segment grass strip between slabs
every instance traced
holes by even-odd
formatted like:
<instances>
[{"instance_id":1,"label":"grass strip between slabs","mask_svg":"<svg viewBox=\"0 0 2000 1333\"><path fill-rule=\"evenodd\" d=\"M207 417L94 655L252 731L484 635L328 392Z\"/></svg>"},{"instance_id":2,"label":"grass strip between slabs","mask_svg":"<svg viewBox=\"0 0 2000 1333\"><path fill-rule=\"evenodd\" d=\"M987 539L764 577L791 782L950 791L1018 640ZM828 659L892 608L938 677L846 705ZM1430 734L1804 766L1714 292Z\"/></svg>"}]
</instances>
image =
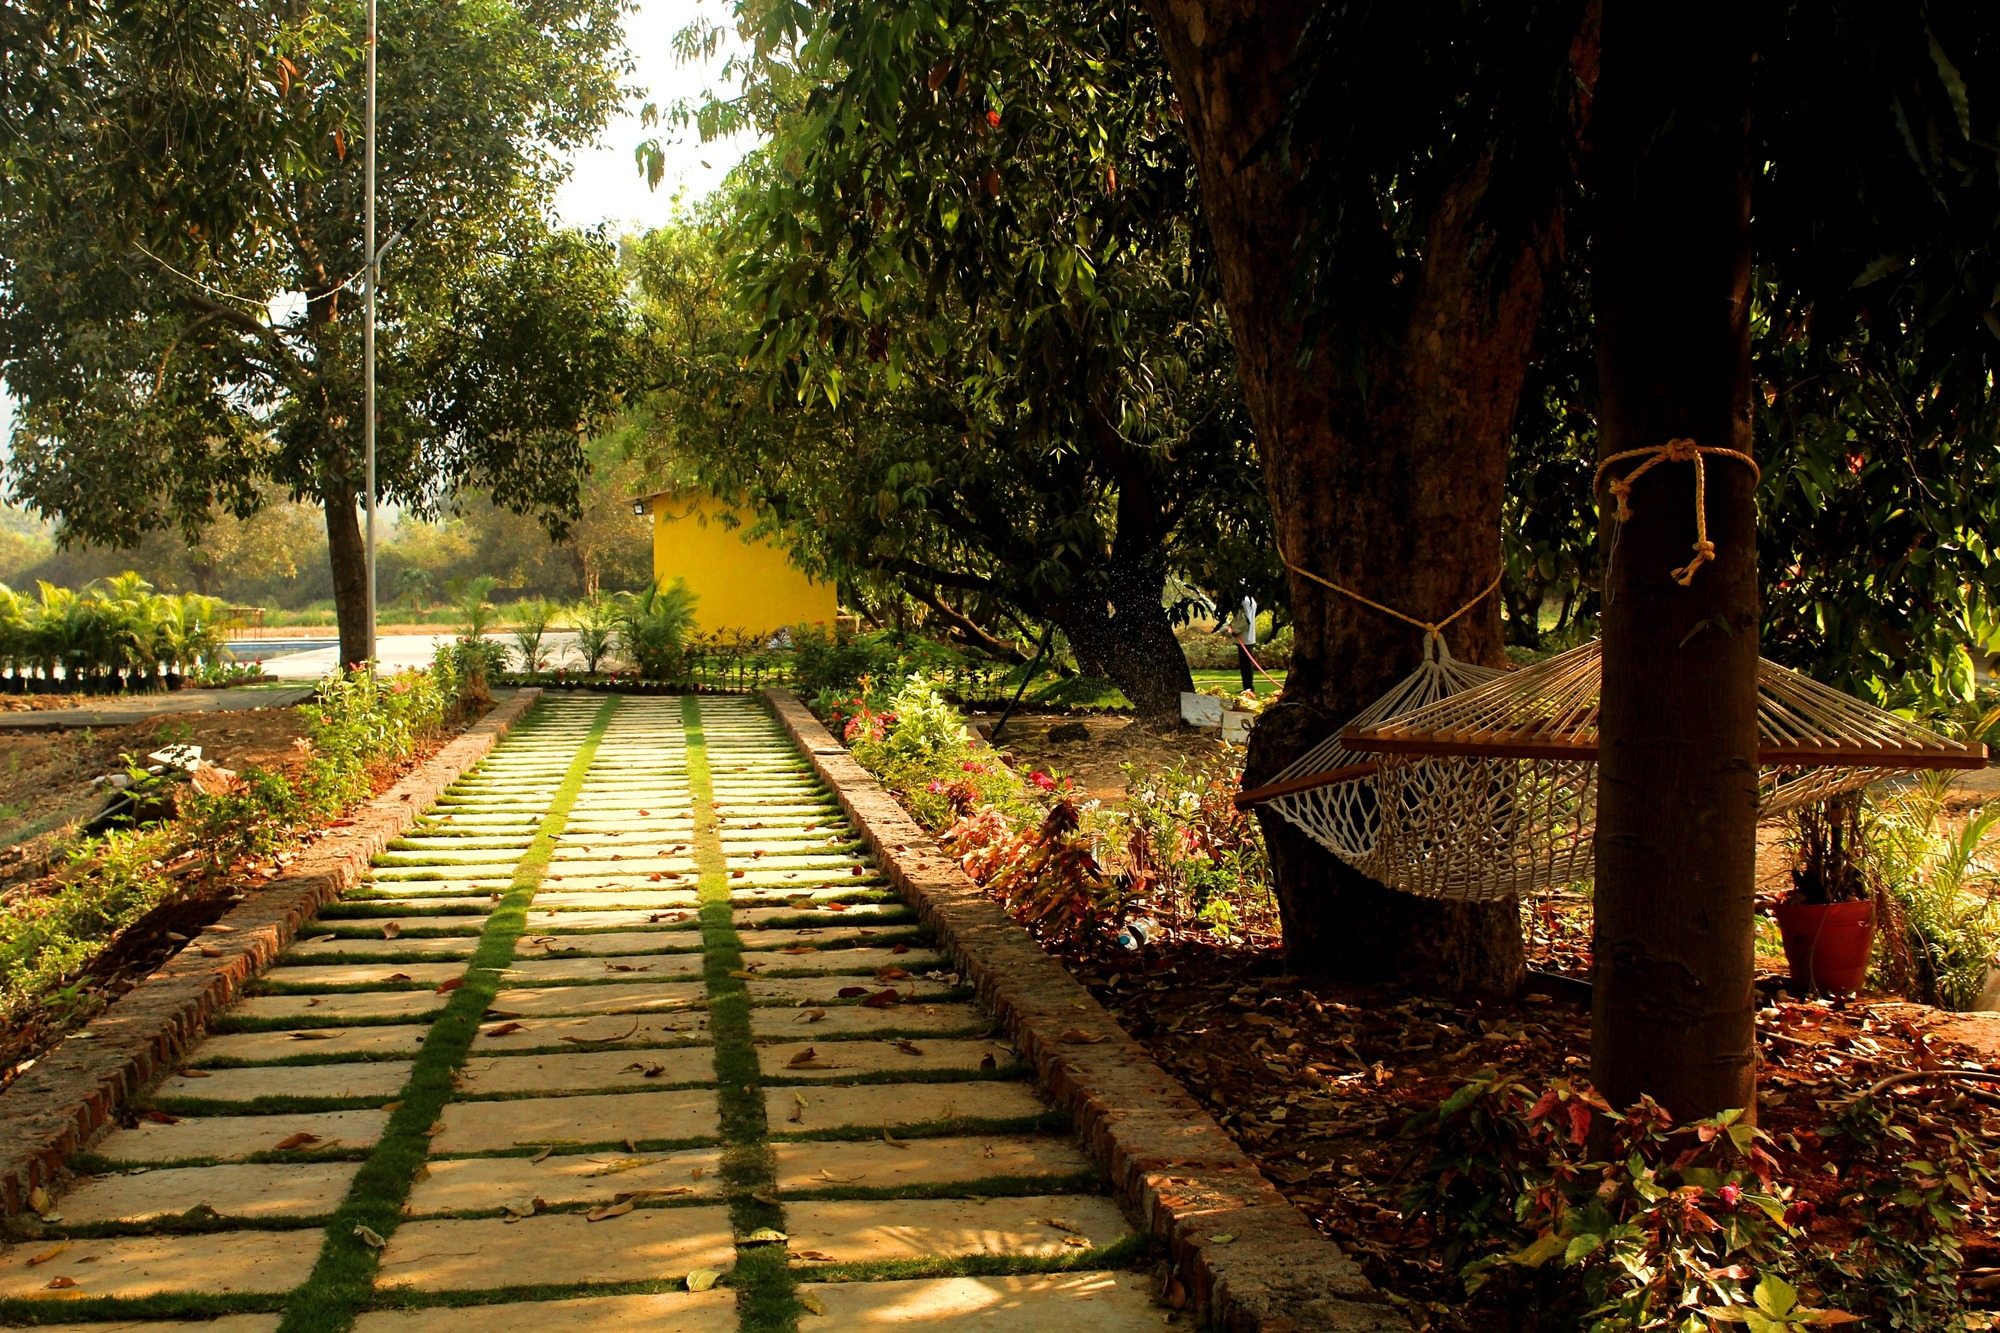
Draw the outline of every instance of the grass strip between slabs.
<instances>
[{"instance_id":1,"label":"grass strip between slabs","mask_svg":"<svg viewBox=\"0 0 2000 1333\"><path fill-rule=\"evenodd\" d=\"M705 947L705 972L724 1147L722 1175L730 1190L731 1221L739 1237L764 1227L783 1231L783 1209L753 1196L773 1197L774 1175L759 1064L750 1028L748 991L741 972L741 942L734 927L727 862L720 834L699 697L687 695L682 701L698 880L698 910ZM747 1333L796 1333L800 1309L785 1244L740 1246L730 1282L739 1292L740 1328Z\"/></svg>"},{"instance_id":2,"label":"grass strip between slabs","mask_svg":"<svg viewBox=\"0 0 2000 1333\"><path fill-rule=\"evenodd\" d=\"M500 971L512 961L515 941L524 931L527 910L619 700L614 696L599 707L502 899L489 915L466 978L426 1037L398 1107L327 1228L317 1264L308 1280L290 1298L279 1333L345 1333L357 1314L374 1302L378 1254L359 1228L386 1239L395 1231L412 1185L428 1157L429 1131L451 1098L453 1075L466 1059L481 1016L497 995ZM515 735L531 735L541 727L518 729Z\"/></svg>"}]
</instances>

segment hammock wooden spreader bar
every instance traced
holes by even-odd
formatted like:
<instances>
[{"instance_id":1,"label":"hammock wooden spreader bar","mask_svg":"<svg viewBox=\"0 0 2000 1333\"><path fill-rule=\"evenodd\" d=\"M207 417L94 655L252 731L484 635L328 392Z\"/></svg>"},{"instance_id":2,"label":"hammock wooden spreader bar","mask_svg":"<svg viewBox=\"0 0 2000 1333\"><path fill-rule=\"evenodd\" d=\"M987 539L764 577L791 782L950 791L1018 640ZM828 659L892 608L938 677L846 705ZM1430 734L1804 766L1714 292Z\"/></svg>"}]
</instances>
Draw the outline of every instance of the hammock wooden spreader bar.
<instances>
[{"instance_id":1,"label":"hammock wooden spreader bar","mask_svg":"<svg viewBox=\"0 0 2000 1333\"><path fill-rule=\"evenodd\" d=\"M1596 759L1601 650L1596 642L1421 707L1379 720L1359 719L1340 734L1345 747L1354 752L1530 759L1544 758ZM1951 739L1764 659L1759 665L1759 766L1781 768L1823 765L1904 770L1981 768L1987 764L1986 746Z\"/></svg>"},{"instance_id":2,"label":"hammock wooden spreader bar","mask_svg":"<svg viewBox=\"0 0 2000 1333\"><path fill-rule=\"evenodd\" d=\"M1242 790L1232 799L1236 809L1245 810L1280 797L1299 794L1354 780L1374 776L1379 766L1373 762L1366 762L1281 780L1263 786Z\"/></svg>"}]
</instances>

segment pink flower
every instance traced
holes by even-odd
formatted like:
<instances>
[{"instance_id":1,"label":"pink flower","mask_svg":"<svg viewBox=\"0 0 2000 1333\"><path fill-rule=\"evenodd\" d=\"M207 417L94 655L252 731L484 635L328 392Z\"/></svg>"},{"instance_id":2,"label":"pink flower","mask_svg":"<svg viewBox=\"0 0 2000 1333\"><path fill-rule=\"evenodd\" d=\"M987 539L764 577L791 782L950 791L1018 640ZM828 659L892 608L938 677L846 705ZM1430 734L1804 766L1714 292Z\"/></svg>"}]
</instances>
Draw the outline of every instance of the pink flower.
<instances>
[{"instance_id":1,"label":"pink flower","mask_svg":"<svg viewBox=\"0 0 2000 1333\"><path fill-rule=\"evenodd\" d=\"M1057 783L1046 771L1036 770L1029 775L1029 781L1042 790L1046 791L1055 789Z\"/></svg>"},{"instance_id":2,"label":"pink flower","mask_svg":"<svg viewBox=\"0 0 2000 1333\"><path fill-rule=\"evenodd\" d=\"M962 761L961 767L962 771L975 774L984 774L988 772L987 766L976 760Z\"/></svg>"},{"instance_id":3,"label":"pink flower","mask_svg":"<svg viewBox=\"0 0 2000 1333\"><path fill-rule=\"evenodd\" d=\"M1720 1199L1725 1206L1733 1208L1739 1202L1741 1195L1741 1189L1736 1185L1732 1183L1721 1186L1718 1192Z\"/></svg>"}]
</instances>

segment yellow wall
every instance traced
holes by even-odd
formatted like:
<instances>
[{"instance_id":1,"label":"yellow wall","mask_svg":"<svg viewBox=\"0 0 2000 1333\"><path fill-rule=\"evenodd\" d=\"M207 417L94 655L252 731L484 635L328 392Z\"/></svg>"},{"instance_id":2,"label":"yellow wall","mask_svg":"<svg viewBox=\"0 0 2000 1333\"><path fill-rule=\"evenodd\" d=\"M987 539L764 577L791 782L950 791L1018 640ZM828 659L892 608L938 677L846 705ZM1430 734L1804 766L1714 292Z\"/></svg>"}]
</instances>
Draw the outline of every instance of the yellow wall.
<instances>
[{"instance_id":1,"label":"yellow wall","mask_svg":"<svg viewBox=\"0 0 2000 1333\"><path fill-rule=\"evenodd\" d=\"M693 610L697 626L704 631L741 631L765 635L792 624L833 622L838 610L834 585L813 580L793 566L783 551L762 541L746 540L755 519L737 511L740 526L726 526L719 517L734 510L711 497L692 495L657 495L649 499L654 522L654 575L663 587L680 578L697 597Z\"/></svg>"}]
</instances>

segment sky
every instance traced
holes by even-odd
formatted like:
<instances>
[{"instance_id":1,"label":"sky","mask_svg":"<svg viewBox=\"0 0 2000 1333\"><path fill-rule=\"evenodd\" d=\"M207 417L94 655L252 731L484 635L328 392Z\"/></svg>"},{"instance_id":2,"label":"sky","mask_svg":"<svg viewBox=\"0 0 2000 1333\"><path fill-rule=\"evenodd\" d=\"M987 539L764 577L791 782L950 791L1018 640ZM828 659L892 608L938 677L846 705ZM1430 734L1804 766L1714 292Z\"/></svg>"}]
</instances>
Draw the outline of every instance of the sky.
<instances>
[{"instance_id":1,"label":"sky","mask_svg":"<svg viewBox=\"0 0 2000 1333\"><path fill-rule=\"evenodd\" d=\"M626 40L636 68L625 82L645 89L624 114L608 126L597 147L574 155L572 175L559 191L555 206L562 222L581 227L609 222L618 230L634 230L662 224L671 219L676 192L691 200L710 192L753 144L747 137L703 145L692 131L677 137L669 126L643 127L638 108L649 100L662 106L721 87L722 57L704 64L683 64L673 51L673 34L700 17L730 29L730 0L637 0L635 11L626 16ZM665 146L666 172L657 189L649 189L634 160L637 144L657 136ZM0 449L11 431L12 401L0 391ZM382 171L393 171L393 162L383 161Z\"/></svg>"},{"instance_id":2,"label":"sky","mask_svg":"<svg viewBox=\"0 0 2000 1333\"><path fill-rule=\"evenodd\" d=\"M692 131L676 136L670 126L643 127L637 115L638 105L649 100L662 106L720 88L723 56L704 64L682 64L671 45L674 34L699 17L728 29L732 24L729 0L639 0L636 11L627 16L626 37L636 68L628 82L645 87L648 93L607 129L596 149L575 156L572 176L558 194L557 209L563 221L583 227L607 221L624 226L659 226L671 218L673 197L678 190L691 200L710 192L752 145L747 136L703 145ZM658 136L666 146L667 171L657 190L649 190L635 163L634 150L641 141Z\"/></svg>"}]
</instances>

